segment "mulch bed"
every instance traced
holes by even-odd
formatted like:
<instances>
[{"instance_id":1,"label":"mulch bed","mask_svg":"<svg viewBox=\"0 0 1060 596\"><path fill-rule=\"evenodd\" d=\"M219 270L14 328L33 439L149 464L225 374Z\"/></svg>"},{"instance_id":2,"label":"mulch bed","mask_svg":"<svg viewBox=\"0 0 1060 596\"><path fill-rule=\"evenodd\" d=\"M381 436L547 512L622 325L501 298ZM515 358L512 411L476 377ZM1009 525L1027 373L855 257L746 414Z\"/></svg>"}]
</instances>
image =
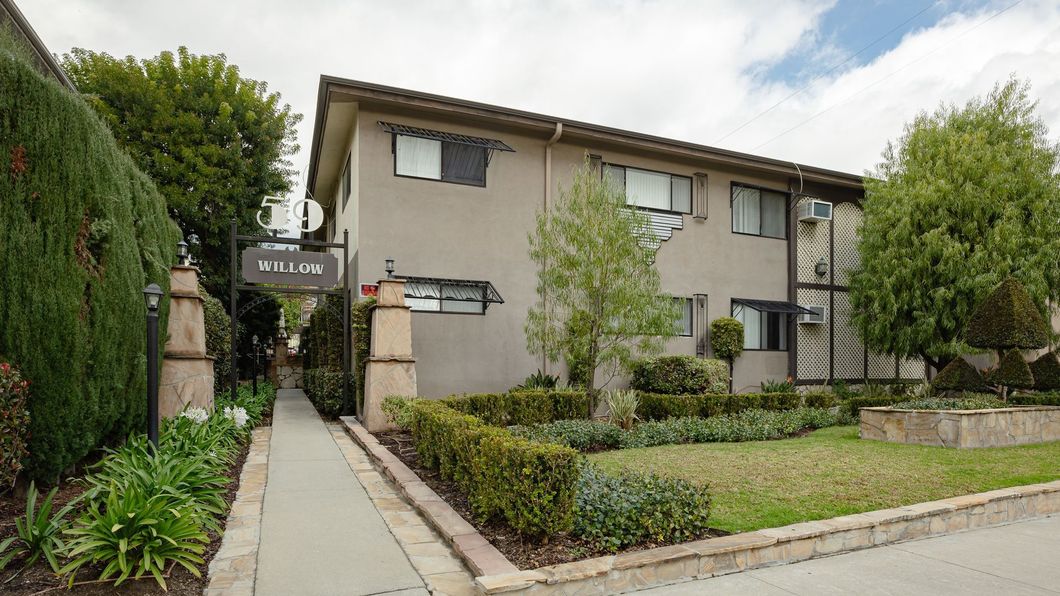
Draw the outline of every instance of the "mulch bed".
<instances>
[{"instance_id":1,"label":"mulch bed","mask_svg":"<svg viewBox=\"0 0 1060 596\"><path fill-rule=\"evenodd\" d=\"M183 567L175 566L165 575L168 591L163 591L151 575L139 580L127 580L117 587L113 585L113 580L106 582L94 582L102 568L85 567L78 573L77 582L72 589L67 590L67 581L57 577L46 563L40 561L30 568L20 572L21 563L20 559L14 559L0 575L0 594L9 594L21 596L68 593L90 596L105 595L135 596L150 595L201 596L208 584L207 573L209 562L220 547L222 535L209 531L210 541L203 556L205 562L197 568L203 577L196 577ZM10 493L0 498L0 540L16 534L15 518L25 514L25 498ZM249 442L239 454L235 464L224 473L229 479L225 500L231 505L239 488L240 475L249 449ZM73 481L62 482L54 500L53 511L81 494L81 487ZM52 487L41 489L41 501ZM271 420L270 416L259 426L268 426ZM222 528L226 522L226 518L221 520Z\"/></svg>"},{"instance_id":2,"label":"mulch bed","mask_svg":"<svg viewBox=\"0 0 1060 596\"><path fill-rule=\"evenodd\" d=\"M377 440L419 476L421 480L431 488L518 568L524 570L600 556L614 554L610 552L594 548L590 543L566 534L551 536L548 543L542 544L523 538L502 522L496 521L480 522L473 516L467 497L454 482L442 479L437 472L421 467L411 434L407 430L374 434ZM645 542L620 551L624 552L637 551L672 544L668 542ZM726 531L710 529L697 539L728 535Z\"/></svg>"}]
</instances>

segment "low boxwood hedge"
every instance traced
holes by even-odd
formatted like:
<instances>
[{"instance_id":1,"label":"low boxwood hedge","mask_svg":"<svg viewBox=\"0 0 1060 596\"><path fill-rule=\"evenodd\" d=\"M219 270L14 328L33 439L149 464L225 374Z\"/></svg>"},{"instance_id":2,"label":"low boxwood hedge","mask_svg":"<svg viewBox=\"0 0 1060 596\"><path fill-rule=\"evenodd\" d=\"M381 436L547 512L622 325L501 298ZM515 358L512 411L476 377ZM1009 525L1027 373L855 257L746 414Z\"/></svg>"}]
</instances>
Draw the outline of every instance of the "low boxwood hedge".
<instances>
[{"instance_id":1,"label":"low boxwood hedge","mask_svg":"<svg viewBox=\"0 0 1060 596\"><path fill-rule=\"evenodd\" d=\"M637 415L642 420L649 421L680 417L708 417L739 412L751 409L774 410L790 410L801 407L827 408L834 406L839 402L833 393L757 393L735 394L671 395L641 393Z\"/></svg>"},{"instance_id":2,"label":"low boxwood hedge","mask_svg":"<svg viewBox=\"0 0 1060 596\"><path fill-rule=\"evenodd\" d=\"M539 538L570 530L573 525L574 502L581 461L577 451L560 445L533 442L513 435L503 428L488 425L477 417L456 411L441 401L418 400L411 403L411 430L422 465L439 471L442 477L456 482L467 494L474 513L480 519L501 518L518 533Z\"/></svg>"},{"instance_id":3,"label":"low boxwood hedge","mask_svg":"<svg viewBox=\"0 0 1060 596\"><path fill-rule=\"evenodd\" d=\"M457 411L474 416L493 426L530 425L570 419L587 418L589 405L587 394L582 391L552 390L514 390L504 393L481 393L454 395L441 400L444 404Z\"/></svg>"},{"instance_id":4,"label":"low boxwood hedge","mask_svg":"<svg viewBox=\"0 0 1060 596\"><path fill-rule=\"evenodd\" d=\"M1009 396L1008 403L1015 405L1033 405L1056 406L1060 406L1060 392L1041 392L1032 394L1019 393Z\"/></svg>"}]
</instances>

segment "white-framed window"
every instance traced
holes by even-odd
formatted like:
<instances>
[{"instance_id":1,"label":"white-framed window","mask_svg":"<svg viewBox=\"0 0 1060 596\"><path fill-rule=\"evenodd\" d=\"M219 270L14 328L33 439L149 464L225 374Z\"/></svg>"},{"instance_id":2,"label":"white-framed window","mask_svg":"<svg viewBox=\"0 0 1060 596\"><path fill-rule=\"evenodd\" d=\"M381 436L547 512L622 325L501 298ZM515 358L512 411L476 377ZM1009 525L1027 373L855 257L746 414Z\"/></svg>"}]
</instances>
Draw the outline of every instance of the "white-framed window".
<instances>
[{"instance_id":1,"label":"white-framed window","mask_svg":"<svg viewBox=\"0 0 1060 596\"><path fill-rule=\"evenodd\" d=\"M782 239L787 238L787 197L785 193L737 184L733 184L731 200L732 208L732 232Z\"/></svg>"},{"instance_id":2,"label":"white-framed window","mask_svg":"<svg viewBox=\"0 0 1060 596\"><path fill-rule=\"evenodd\" d=\"M618 188L625 192L627 204L642 208L691 214L692 196L692 179L689 177L629 167L606 164L603 169L603 176Z\"/></svg>"},{"instance_id":3,"label":"white-framed window","mask_svg":"<svg viewBox=\"0 0 1060 596\"><path fill-rule=\"evenodd\" d=\"M787 313L779 312L763 312L743 304L733 303L731 309L732 317L740 321L744 327L744 350L787 350L787 338L788 326Z\"/></svg>"},{"instance_id":4,"label":"white-framed window","mask_svg":"<svg viewBox=\"0 0 1060 596\"><path fill-rule=\"evenodd\" d=\"M405 301L412 311L423 312L435 312L477 314L485 314L485 288L480 286L454 285L438 283L410 282L405 283Z\"/></svg>"},{"instance_id":5,"label":"white-framed window","mask_svg":"<svg viewBox=\"0 0 1060 596\"><path fill-rule=\"evenodd\" d=\"M678 335L684 337L691 337L693 334L693 302L692 298L674 297L673 299L678 305L680 309L680 316L678 320Z\"/></svg>"},{"instance_id":6,"label":"white-framed window","mask_svg":"<svg viewBox=\"0 0 1060 596\"><path fill-rule=\"evenodd\" d=\"M485 186L487 159L487 151L484 147L399 134L395 134L395 175L430 179L477 186Z\"/></svg>"}]
</instances>

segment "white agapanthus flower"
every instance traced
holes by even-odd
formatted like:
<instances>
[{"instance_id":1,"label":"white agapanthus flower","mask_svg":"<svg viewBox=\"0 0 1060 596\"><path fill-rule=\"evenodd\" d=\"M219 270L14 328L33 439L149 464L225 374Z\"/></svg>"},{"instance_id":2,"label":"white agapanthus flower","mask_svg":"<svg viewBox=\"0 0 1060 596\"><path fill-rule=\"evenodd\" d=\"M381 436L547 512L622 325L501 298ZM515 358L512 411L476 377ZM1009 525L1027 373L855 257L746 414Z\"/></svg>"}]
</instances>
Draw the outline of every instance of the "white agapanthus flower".
<instances>
[{"instance_id":1,"label":"white agapanthus flower","mask_svg":"<svg viewBox=\"0 0 1060 596\"><path fill-rule=\"evenodd\" d=\"M181 415L182 416L191 420L198 424L204 423L209 419L209 414L205 408L197 407L191 407L184 410Z\"/></svg>"},{"instance_id":2,"label":"white agapanthus flower","mask_svg":"<svg viewBox=\"0 0 1060 596\"><path fill-rule=\"evenodd\" d=\"M248 420L248 415L245 408L239 406L233 407L227 405L224 409L224 416L233 421L238 428L244 427Z\"/></svg>"}]
</instances>

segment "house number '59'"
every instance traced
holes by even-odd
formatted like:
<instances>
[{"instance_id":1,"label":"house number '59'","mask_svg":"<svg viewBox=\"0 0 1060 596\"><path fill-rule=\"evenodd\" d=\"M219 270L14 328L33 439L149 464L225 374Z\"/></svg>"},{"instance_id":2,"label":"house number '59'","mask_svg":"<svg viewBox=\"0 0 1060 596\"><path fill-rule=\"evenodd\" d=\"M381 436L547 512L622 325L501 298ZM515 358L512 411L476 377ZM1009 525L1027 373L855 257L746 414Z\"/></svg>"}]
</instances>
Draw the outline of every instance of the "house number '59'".
<instances>
[{"instance_id":1,"label":"house number '59'","mask_svg":"<svg viewBox=\"0 0 1060 596\"><path fill-rule=\"evenodd\" d=\"M323 222L323 211L320 205L312 199L304 198L294 201L288 206L283 198L272 196L264 196L261 205L263 209L257 212L257 222L266 229L281 230L286 229L289 222L297 222L297 229L306 232L312 232L319 228ZM269 214L269 223L262 222L262 214L266 209Z\"/></svg>"}]
</instances>

